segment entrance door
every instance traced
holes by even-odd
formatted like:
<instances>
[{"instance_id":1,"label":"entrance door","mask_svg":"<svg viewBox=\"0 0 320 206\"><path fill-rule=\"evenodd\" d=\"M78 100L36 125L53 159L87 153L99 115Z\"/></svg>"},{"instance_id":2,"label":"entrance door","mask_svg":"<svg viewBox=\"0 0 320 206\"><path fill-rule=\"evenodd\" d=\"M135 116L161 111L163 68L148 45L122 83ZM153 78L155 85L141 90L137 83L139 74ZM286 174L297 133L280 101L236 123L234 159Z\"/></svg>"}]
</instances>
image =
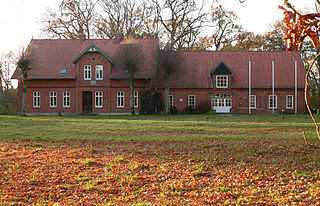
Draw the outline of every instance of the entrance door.
<instances>
[{"instance_id":1,"label":"entrance door","mask_svg":"<svg viewBox=\"0 0 320 206\"><path fill-rule=\"evenodd\" d=\"M92 92L83 92L83 113L91 113L92 111Z\"/></svg>"},{"instance_id":2,"label":"entrance door","mask_svg":"<svg viewBox=\"0 0 320 206\"><path fill-rule=\"evenodd\" d=\"M213 111L214 109L216 113L229 113L231 112L232 104L232 99L231 95L223 93L219 94L215 94L217 95L211 97L211 104Z\"/></svg>"}]
</instances>

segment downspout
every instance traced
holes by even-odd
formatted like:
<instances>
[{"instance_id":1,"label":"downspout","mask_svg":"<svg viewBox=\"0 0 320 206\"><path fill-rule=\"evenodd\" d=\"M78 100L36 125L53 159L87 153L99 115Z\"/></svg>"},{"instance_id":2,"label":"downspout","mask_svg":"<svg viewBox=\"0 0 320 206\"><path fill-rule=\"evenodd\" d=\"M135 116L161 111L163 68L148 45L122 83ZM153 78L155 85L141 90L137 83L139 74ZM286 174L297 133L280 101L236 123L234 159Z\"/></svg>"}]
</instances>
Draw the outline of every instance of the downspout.
<instances>
[{"instance_id":1,"label":"downspout","mask_svg":"<svg viewBox=\"0 0 320 206\"><path fill-rule=\"evenodd\" d=\"M298 98L297 91L297 61L295 61L295 114L297 114L297 101L298 103L297 98Z\"/></svg>"},{"instance_id":2,"label":"downspout","mask_svg":"<svg viewBox=\"0 0 320 206\"><path fill-rule=\"evenodd\" d=\"M20 80L20 92L21 92L20 95L20 108L19 109L21 114L22 104L23 98L22 100L23 92L23 85L22 86L21 84L23 84L23 82L24 81Z\"/></svg>"},{"instance_id":3,"label":"downspout","mask_svg":"<svg viewBox=\"0 0 320 206\"><path fill-rule=\"evenodd\" d=\"M250 102L251 98L251 61L249 61L249 101L248 99L249 105L249 114L251 114L251 100Z\"/></svg>"},{"instance_id":4,"label":"downspout","mask_svg":"<svg viewBox=\"0 0 320 206\"><path fill-rule=\"evenodd\" d=\"M275 113L274 108L275 97L274 94L274 70L275 68L274 61L272 61L272 93L273 101L272 110L272 114L274 114ZM270 102L269 103L270 105Z\"/></svg>"}]
</instances>

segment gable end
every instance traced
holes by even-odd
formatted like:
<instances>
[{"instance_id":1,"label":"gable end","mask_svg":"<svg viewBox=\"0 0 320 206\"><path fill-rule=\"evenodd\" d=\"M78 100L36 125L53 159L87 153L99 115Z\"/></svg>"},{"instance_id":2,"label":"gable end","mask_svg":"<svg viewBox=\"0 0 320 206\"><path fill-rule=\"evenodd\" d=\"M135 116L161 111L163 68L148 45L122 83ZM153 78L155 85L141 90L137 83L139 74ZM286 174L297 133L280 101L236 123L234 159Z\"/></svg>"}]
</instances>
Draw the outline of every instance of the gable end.
<instances>
[{"instance_id":1,"label":"gable end","mask_svg":"<svg viewBox=\"0 0 320 206\"><path fill-rule=\"evenodd\" d=\"M233 73L231 69L222 61L215 69L211 71L209 76L212 76L213 74L218 75L232 75Z\"/></svg>"},{"instance_id":2,"label":"gable end","mask_svg":"<svg viewBox=\"0 0 320 206\"><path fill-rule=\"evenodd\" d=\"M106 54L100 49L92 42L93 43L82 52L81 53L81 54L76 57L72 62L75 64L82 56L88 52L93 52L91 53L98 52L104 56L112 65L113 63L109 56Z\"/></svg>"}]
</instances>

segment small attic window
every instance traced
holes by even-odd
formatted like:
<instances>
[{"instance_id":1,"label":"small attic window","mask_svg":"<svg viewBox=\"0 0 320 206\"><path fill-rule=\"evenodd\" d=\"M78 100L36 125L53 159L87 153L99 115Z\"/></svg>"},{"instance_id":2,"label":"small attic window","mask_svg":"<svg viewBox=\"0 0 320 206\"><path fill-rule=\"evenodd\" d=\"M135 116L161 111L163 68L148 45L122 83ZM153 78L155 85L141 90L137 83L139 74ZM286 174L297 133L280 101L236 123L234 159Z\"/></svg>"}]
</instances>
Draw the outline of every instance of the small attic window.
<instances>
[{"instance_id":1,"label":"small attic window","mask_svg":"<svg viewBox=\"0 0 320 206\"><path fill-rule=\"evenodd\" d=\"M66 75L68 73L68 69L64 68L60 70L60 75Z\"/></svg>"}]
</instances>

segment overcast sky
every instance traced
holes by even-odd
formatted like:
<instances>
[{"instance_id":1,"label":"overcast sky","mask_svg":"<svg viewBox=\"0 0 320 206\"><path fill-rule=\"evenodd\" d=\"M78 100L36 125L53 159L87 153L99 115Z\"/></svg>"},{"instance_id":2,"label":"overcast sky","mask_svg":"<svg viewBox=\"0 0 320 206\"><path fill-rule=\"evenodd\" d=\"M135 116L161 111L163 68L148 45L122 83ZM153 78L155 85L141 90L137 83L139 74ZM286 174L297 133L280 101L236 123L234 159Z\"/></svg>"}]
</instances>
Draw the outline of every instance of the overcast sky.
<instances>
[{"instance_id":1,"label":"overcast sky","mask_svg":"<svg viewBox=\"0 0 320 206\"><path fill-rule=\"evenodd\" d=\"M17 52L23 45L25 48L32 38L44 38L40 31L41 25L41 18L47 7L52 7L58 4L56 0L0 0L0 55L12 51ZM228 10L233 10L240 17L242 26L250 31L257 33L263 33L267 31L268 25L283 17L282 11L277 8L278 6L283 4L283 0L247 0L244 4L240 4L237 0L219 0ZM297 9L301 9L314 6L314 0L289 0Z\"/></svg>"}]
</instances>

